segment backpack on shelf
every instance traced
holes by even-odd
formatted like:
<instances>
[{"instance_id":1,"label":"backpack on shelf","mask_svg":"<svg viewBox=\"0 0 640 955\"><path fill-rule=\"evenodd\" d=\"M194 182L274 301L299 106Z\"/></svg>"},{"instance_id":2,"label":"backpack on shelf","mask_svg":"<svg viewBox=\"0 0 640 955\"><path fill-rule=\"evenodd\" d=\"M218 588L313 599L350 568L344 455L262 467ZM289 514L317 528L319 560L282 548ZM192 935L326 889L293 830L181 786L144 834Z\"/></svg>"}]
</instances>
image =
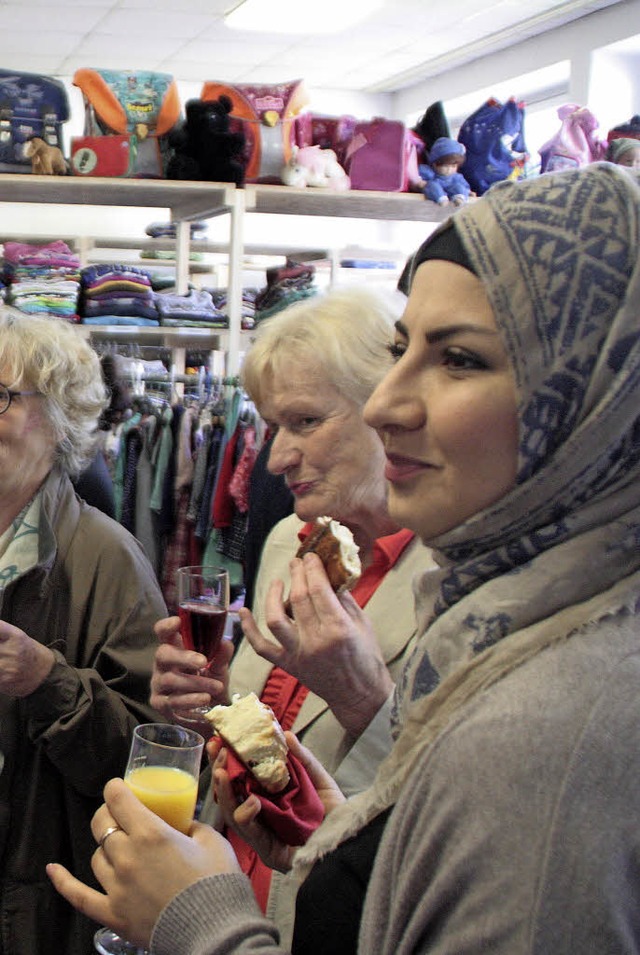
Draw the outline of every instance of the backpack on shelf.
<instances>
[{"instance_id":1,"label":"backpack on shelf","mask_svg":"<svg viewBox=\"0 0 640 955\"><path fill-rule=\"evenodd\" d=\"M524 135L524 105L511 98L504 104L491 97L462 123L457 139L467 149L463 172L465 178L477 196L481 196L495 182L511 178L515 179L523 175L525 162L528 158Z\"/></svg>"},{"instance_id":2,"label":"backpack on shelf","mask_svg":"<svg viewBox=\"0 0 640 955\"><path fill-rule=\"evenodd\" d=\"M350 115L334 116L316 114L312 112L301 112L295 119L295 128L294 135L296 145L301 148L309 146L318 146L322 149L331 149L335 152L338 163L344 168L346 161L347 150L358 121L356 117Z\"/></svg>"},{"instance_id":3,"label":"backpack on shelf","mask_svg":"<svg viewBox=\"0 0 640 955\"><path fill-rule=\"evenodd\" d=\"M31 159L24 153L25 142L35 137L41 138L48 145L63 150L62 131L63 123L69 119L69 105L65 86L58 80L47 76L1 69L0 74L0 173L32 173Z\"/></svg>"},{"instance_id":4,"label":"backpack on shelf","mask_svg":"<svg viewBox=\"0 0 640 955\"><path fill-rule=\"evenodd\" d=\"M452 138L448 121L442 101L436 101L428 106L411 131L419 138L419 152L418 159L419 163L428 163L428 155L436 140L443 138L448 139Z\"/></svg>"},{"instance_id":5,"label":"backpack on shelf","mask_svg":"<svg viewBox=\"0 0 640 955\"><path fill-rule=\"evenodd\" d=\"M393 192L403 192L408 190L410 183L418 179L416 138L408 131L403 122L381 118L357 123L346 151L345 169L351 180L351 188L355 190L363 190Z\"/></svg>"},{"instance_id":6,"label":"backpack on shelf","mask_svg":"<svg viewBox=\"0 0 640 955\"><path fill-rule=\"evenodd\" d=\"M232 105L230 129L241 131L245 134L245 153L246 159L245 178L246 182L266 182L281 183L280 175L283 168L290 161L294 142L294 119L308 100L308 94L301 79L290 82L266 85L230 85L215 81L205 81L201 93L201 99L205 102L217 101L221 95L229 96Z\"/></svg>"},{"instance_id":7,"label":"backpack on shelf","mask_svg":"<svg viewBox=\"0 0 640 955\"><path fill-rule=\"evenodd\" d=\"M167 137L180 118L181 108L176 82L170 74L142 71L124 71L83 68L74 73L73 82L82 92L85 108L84 136L71 139L71 168L75 175L108 175L135 178L163 178L168 152Z\"/></svg>"},{"instance_id":8,"label":"backpack on shelf","mask_svg":"<svg viewBox=\"0 0 640 955\"><path fill-rule=\"evenodd\" d=\"M556 171L569 168L577 168L605 158L606 144L599 140L596 134L599 124L593 113L586 107L582 107L575 104L565 104L556 111L561 123L560 129L539 149L541 162L540 173Z\"/></svg>"}]
</instances>

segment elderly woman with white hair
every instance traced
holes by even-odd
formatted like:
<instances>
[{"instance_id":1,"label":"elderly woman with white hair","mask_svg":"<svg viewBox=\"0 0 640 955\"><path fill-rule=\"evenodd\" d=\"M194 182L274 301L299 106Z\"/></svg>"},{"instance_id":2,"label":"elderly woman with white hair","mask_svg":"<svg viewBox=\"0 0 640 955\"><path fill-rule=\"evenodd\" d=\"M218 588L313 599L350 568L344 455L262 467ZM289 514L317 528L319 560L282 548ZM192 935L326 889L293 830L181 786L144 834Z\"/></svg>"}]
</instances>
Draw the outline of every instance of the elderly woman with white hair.
<instances>
[{"instance_id":1,"label":"elderly woman with white hair","mask_svg":"<svg viewBox=\"0 0 640 955\"><path fill-rule=\"evenodd\" d=\"M234 693L255 692L275 713L285 729L291 728L349 795L363 789L371 783L377 766L390 749L389 712L393 684L417 636L411 586L414 575L430 564L429 550L388 515L383 446L374 430L364 423L361 409L392 363L388 345L399 309L393 299L360 287L336 288L296 304L260 324L242 369L243 385L274 434L268 461L269 472L283 477L293 496L295 513L279 521L263 544L252 611L241 610L244 635L228 674L220 664L216 671L224 683L193 674L199 657L176 646L177 617L159 622L156 631L164 643L158 650L152 682L151 702L169 718L178 718L184 706L227 702ZM315 622L315 639L308 653L289 653L288 628L270 618L270 599L281 607L280 594L289 592L290 562L311 532L313 521L327 514L349 528L358 548L363 573L351 592L332 599ZM272 872L231 828L228 833L260 903L273 915L283 939L290 935L297 884L287 873ZM209 790L199 819L217 821L218 813ZM291 591L293 615L299 619L301 607ZM309 675L323 673L310 692Z\"/></svg>"},{"instance_id":2,"label":"elderly woman with white hair","mask_svg":"<svg viewBox=\"0 0 640 955\"><path fill-rule=\"evenodd\" d=\"M72 326L58 319L31 317L4 307L0 312L0 742L4 762L0 783L0 852L3 877L0 893L0 951L12 955L33 955L53 951L82 955L91 950L95 924L61 904L45 875L45 863L61 854L90 878L91 816L101 801L104 782L124 770L133 726L158 717L146 702L155 646L153 623L165 610L161 592L140 545L123 527L79 499L69 478L79 473L93 454L98 418L108 402L97 355Z\"/></svg>"}]
</instances>

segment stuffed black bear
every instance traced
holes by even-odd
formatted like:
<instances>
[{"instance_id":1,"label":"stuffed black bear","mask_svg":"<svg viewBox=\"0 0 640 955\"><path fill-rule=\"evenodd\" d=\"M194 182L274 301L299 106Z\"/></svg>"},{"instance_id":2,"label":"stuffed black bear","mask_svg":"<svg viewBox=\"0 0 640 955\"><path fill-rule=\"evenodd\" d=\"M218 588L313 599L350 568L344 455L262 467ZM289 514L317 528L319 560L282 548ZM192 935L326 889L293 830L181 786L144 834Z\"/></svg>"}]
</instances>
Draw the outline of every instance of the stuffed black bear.
<instances>
[{"instance_id":1,"label":"stuffed black bear","mask_svg":"<svg viewBox=\"0 0 640 955\"><path fill-rule=\"evenodd\" d=\"M172 155L169 160L166 174L168 179L232 182L238 185L243 185L246 163L244 154L245 140L244 132L231 132L229 116L233 105L229 97L222 95L216 100L208 102L197 99L188 100L185 110L186 118L169 135L169 143Z\"/></svg>"}]
</instances>

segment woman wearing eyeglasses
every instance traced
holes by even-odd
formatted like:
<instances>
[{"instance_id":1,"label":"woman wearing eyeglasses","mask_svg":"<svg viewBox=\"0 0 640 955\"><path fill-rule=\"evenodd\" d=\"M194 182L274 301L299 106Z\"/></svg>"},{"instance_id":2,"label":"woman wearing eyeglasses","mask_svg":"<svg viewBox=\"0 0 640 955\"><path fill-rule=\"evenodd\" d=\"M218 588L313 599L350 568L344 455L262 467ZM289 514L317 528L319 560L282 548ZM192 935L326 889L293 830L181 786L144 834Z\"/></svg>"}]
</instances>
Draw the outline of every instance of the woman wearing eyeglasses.
<instances>
[{"instance_id":1,"label":"woman wearing eyeglasses","mask_svg":"<svg viewBox=\"0 0 640 955\"><path fill-rule=\"evenodd\" d=\"M78 498L70 481L93 455L98 418L108 402L97 356L72 326L58 319L31 317L3 308L0 313L0 747L5 759L0 781L0 952L7 955L39 955L46 952L88 955L96 925L60 901L45 875L45 863L60 854L91 878L90 858L94 848L89 821L100 802L105 781L124 770L133 725L158 718L146 702L155 646L153 622L166 611L156 579L138 543L121 526Z\"/></svg>"}]
</instances>

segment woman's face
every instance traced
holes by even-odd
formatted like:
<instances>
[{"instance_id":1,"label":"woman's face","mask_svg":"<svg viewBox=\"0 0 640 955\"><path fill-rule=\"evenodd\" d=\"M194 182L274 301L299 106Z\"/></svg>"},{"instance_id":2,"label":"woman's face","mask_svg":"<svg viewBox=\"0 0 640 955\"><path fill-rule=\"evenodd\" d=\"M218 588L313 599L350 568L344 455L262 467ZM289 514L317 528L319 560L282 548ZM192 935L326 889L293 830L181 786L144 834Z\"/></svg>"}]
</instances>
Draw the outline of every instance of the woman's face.
<instances>
[{"instance_id":1,"label":"woman's face","mask_svg":"<svg viewBox=\"0 0 640 955\"><path fill-rule=\"evenodd\" d=\"M338 392L319 367L310 362L300 366L283 380L274 374L264 391L268 396L260 409L261 415L276 432L267 467L274 474L282 474L294 497L295 512L303 521L311 521L320 516L328 515L351 526L370 520L370 515L383 514L386 520L386 486L383 472L385 461L383 447L375 431L364 423L361 408Z\"/></svg>"},{"instance_id":2,"label":"woman's face","mask_svg":"<svg viewBox=\"0 0 640 955\"><path fill-rule=\"evenodd\" d=\"M13 496L17 502L27 502L40 485L50 470L55 456L56 442L50 423L44 414L42 397L35 395L13 397L8 410L0 416L0 497ZM11 377L0 367L0 382L11 381ZM23 384L10 389L17 391L32 391L30 386Z\"/></svg>"},{"instance_id":3,"label":"woman's face","mask_svg":"<svg viewBox=\"0 0 640 955\"><path fill-rule=\"evenodd\" d=\"M395 352L398 361L365 405L364 419L381 434L387 457L386 476L389 483L389 512L399 525L413 529L426 542L446 532L503 496L516 482L518 427L515 383L483 284L470 271L448 261L428 260L418 268L404 316L397 326Z\"/></svg>"}]
</instances>

